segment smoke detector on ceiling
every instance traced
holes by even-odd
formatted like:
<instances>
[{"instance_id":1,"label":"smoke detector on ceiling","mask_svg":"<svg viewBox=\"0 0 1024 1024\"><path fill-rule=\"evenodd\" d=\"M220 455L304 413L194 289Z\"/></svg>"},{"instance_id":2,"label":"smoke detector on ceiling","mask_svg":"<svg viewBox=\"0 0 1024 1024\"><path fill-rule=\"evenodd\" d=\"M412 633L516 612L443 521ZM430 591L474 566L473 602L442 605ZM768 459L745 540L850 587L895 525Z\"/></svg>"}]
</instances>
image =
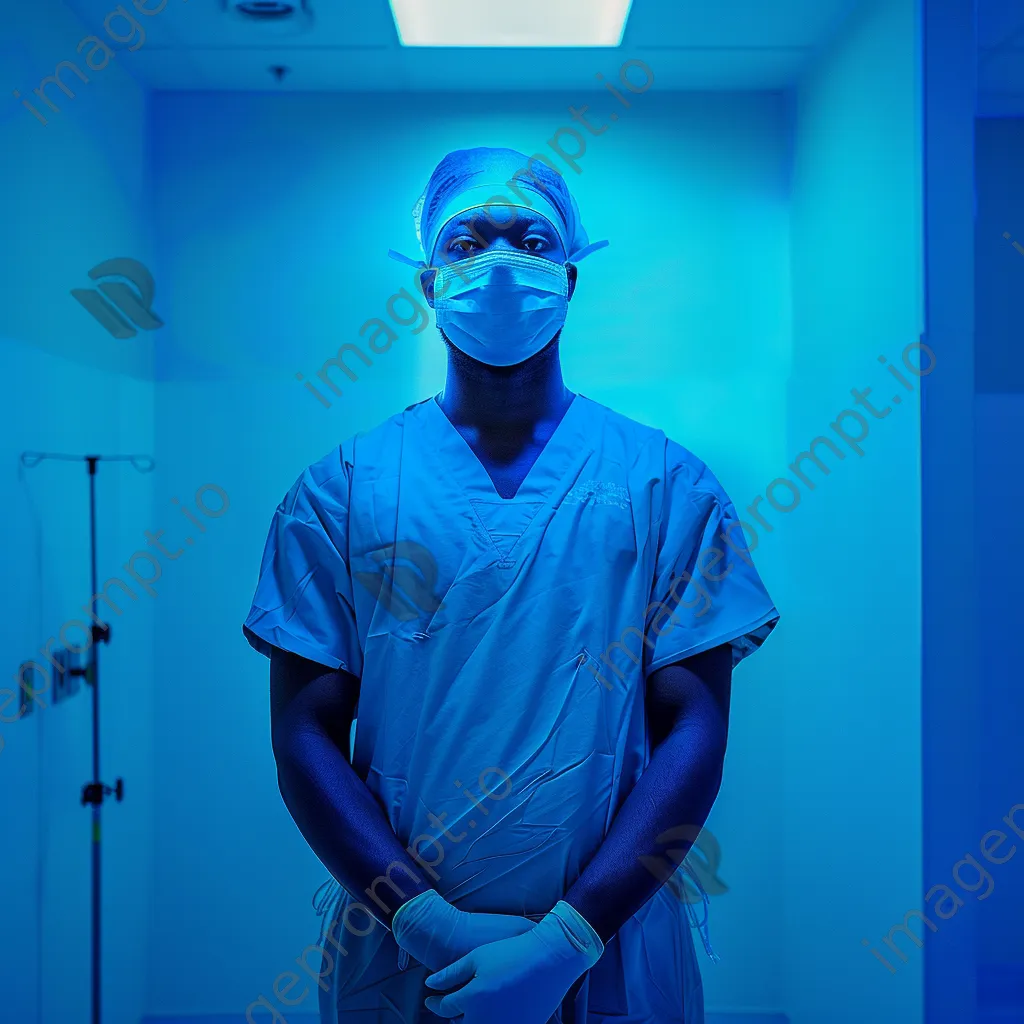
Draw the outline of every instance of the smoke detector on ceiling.
<instances>
[{"instance_id":1,"label":"smoke detector on ceiling","mask_svg":"<svg viewBox=\"0 0 1024 1024\"><path fill-rule=\"evenodd\" d=\"M276 36L297 34L309 31L313 25L313 17L310 0L222 0L222 8L230 20L252 27L262 35L267 34Z\"/></svg>"},{"instance_id":2,"label":"smoke detector on ceiling","mask_svg":"<svg viewBox=\"0 0 1024 1024\"><path fill-rule=\"evenodd\" d=\"M295 5L285 0L240 0L234 4L239 12L249 17L256 18L268 18L287 17L294 13Z\"/></svg>"}]
</instances>

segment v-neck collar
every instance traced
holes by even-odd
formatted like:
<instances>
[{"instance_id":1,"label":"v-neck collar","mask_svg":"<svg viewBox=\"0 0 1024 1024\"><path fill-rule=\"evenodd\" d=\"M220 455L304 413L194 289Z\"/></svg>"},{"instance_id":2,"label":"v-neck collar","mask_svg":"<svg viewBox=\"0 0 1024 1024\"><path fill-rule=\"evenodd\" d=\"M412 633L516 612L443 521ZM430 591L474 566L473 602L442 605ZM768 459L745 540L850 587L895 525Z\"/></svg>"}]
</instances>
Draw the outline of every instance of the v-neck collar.
<instances>
[{"instance_id":1,"label":"v-neck collar","mask_svg":"<svg viewBox=\"0 0 1024 1024\"><path fill-rule=\"evenodd\" d=\"M442 409L436 395L426 401L427 415L440 421L438 450L445 456L443 468L457 480L470 497L485 500L489 503L511 504L524 501L535 502L546 500L552 488L562 477L573 452L584 440L582 428L582 409L587 400L577 392L513 496L506 499L499 494L489 473L473 449Z\"/></svg>"}]
</instances>

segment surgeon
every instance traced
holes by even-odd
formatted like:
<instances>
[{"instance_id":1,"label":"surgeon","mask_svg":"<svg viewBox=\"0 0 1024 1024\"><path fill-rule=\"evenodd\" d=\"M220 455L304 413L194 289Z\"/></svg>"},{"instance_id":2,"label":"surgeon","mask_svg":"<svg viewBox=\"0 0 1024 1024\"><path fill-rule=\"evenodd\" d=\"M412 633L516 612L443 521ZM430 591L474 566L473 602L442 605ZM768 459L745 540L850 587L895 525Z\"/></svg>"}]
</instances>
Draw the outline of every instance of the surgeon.
<instances>
[{"instance_id":1,"label":"surgeon","mask_svg":"<svg viewBox=\"0 0 1024 1024\"><path fill-rule=\"evenodd\" d=\"M480 148L449 153L435 169L414 213L423 252L421 283L448 354L444 389L337 447L302 473L275 511L244 635L270 662L271 728L281 793L300 831L337 882L327 891L319 983L324 1024L456 1020L469 1024L702 1024L703 1000L688 911L667 884L690 844L671 838L702 827L720 788L726 743L732 670L770 633L779 616L755 570L733 504L704 463L664 435L568 390L558 356L581 259L594 251L563 178L544 163L509 150ZM566 335L564 343L585 347L587 338Z\"/></svg>"}]
</instances>

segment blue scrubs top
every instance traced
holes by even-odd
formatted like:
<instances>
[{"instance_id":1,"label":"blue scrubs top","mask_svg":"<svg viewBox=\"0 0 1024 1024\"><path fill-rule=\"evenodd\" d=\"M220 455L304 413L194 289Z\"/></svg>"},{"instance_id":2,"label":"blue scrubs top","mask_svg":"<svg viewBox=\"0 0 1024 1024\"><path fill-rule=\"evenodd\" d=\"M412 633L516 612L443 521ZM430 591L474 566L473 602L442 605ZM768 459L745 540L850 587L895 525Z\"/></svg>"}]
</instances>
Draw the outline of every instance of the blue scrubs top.
<instances>
[{"instance_id":1,"label":"blue scrubs top","mask_svg":"<svg viewBox=\"0 0 1024 1024\"><path fill-rule=\"evenodd\" d=\"M749 558L734 506L706 465L663 434L577 395L513 499L499 497L486 471L432 398L349 440L304 472L275 511L245 635L265 655L275 646L361 677L353 765L380 802L400 840L411 846L434 887L459 908L541 916L563 897L595 853L649 758L644 679L652 670L728 642L736 663L758 647L779 618ZM699 980L685 909L666 885L613 939L589 977L588 1022L613 1019L620 1024L698 1019ZM362 940L350 932L366 930L366 917L350 915L329 996L343 1020L424 1020L422 969L399 971L394 940L380 925ZM340 893L337 913L369 896Z\"/></svg>"}]
</instances>

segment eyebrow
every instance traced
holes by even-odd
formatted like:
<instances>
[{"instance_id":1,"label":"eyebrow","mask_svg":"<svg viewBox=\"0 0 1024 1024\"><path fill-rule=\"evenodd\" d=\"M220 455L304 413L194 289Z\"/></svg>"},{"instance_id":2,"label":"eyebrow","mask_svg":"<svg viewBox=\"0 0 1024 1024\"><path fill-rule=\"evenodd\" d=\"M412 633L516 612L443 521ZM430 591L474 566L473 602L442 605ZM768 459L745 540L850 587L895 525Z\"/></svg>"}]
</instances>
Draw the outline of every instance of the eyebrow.
<instances>
[{"instance_id":1,"label":"eyebrow","mask_svg":"<svg viewBox=\"0 0 1024 1024\"><path fill-rule=\"evenodd\" d=\"M476 228L481 222L490 220L485 211L477 209L471 214L460 215L450 221L445 233L453 232L461 228ZM558 233L545 217L532 211L524 211L523 216L517 216L516 222L523 222L530 227L542 227L557 237Z\"/></svg>"}]
</instances>

